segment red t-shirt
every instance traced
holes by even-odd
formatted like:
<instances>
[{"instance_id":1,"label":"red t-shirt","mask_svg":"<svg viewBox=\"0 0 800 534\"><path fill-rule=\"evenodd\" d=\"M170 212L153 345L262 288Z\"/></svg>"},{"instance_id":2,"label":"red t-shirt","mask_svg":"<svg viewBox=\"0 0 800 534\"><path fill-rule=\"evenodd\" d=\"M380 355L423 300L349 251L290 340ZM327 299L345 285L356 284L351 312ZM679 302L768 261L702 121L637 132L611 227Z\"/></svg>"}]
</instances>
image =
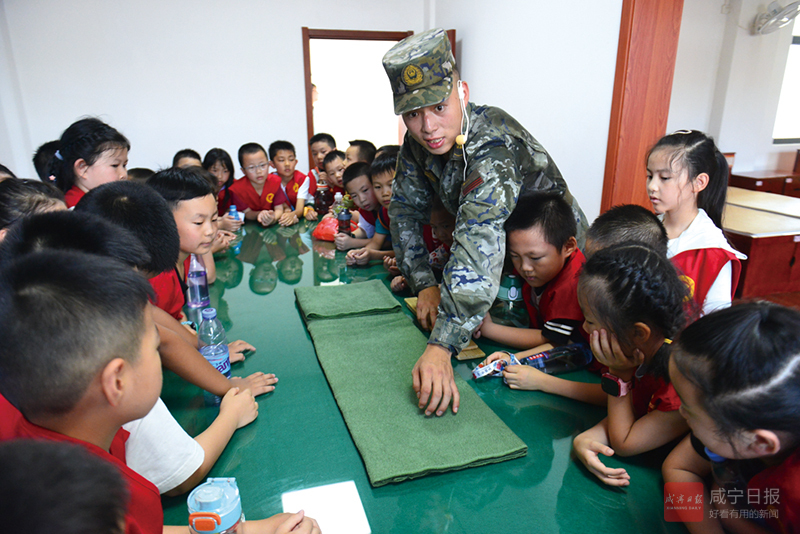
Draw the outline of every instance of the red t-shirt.
<instances>
[{"instance_id":1,"label":"red t-shirt","mask_svg":"<svg viewBox=\"0 0 800 534\"><path fill-rule=\"evenodd\" d=\"M0 441L10 440L18 438L31 439L43 439L80 445L84 447L90 452L115 465L119 470L125 480L130 495L125 518L126 534L161 534L163 530L163 512L159 491L153 484L129 468L125 462L125 442L130 434L121 427L117 432L110 447L110 451L106 451L90 443L69 437L36 425L30 422L0 394Z\"/></svg>"},{"instance_id":2,"label":"red t-shirt","mask_svg":"<svg viewBox=\"0 0 800 534\"><path fill-rule=\"evenodd\" d=\"M370 211L365 210L361 208L358 209L361 218L368 223L374 227L375 225L375 221L377 220L378 210Z\"/></svg>"},{"instance_id":3,"label":"red t-shirt","mask_svg":"<svg viewBox=\"0 0 800 534\"><path fill-rule=\"evenodd\" d=\"M243 203L236 194L231 191L226 200L226 189L224 186L219 192L217 197L218 207L218 215L221 217L227 214L231 205L235 205L237 207L237 211L243 211L244 207Z\"/></svg>"},{"instance_id":4,"label":"red t-shirt","mask_svg":"<svg viewBox=\"0 0 800 534\"><path fill-rule=\"evenodd\" d=\"M260 196L256 191L249 179L245 177L234 182L230 189L241 200L242 204L241 209L248 209L255 211L271 210L287 201L286 197L281 188L281 182L277 175L269 175L266 180Z\"/></svg>"},{"instance_id":5,"label":"red t-shirt","mask_svg":"<svg viewBox=\"0 0 800 534\"><path fill-rule=\"evenodd\" d=\"M632 397L634 414L637 419L655 410L666 412L677 410L681 404L680 400L671 383L668 384L664 379L645 374L641 378L635 377L634 382L634 387L631 393Z\"/></svg>"},{"instance_id":6,"label":"red t-shirt","mask_svg":"<svg viewBox=\"0 0 800 534\"><path fill-rule=\"evenodd\" d=\"M577 321L580 325L580 332L583 338L588 341L588 335L583 328L582 324L585 319L578 303L577 292L578 281L581 270L586 261L584 256L580 250L576 249L566 261L560 272L549 282L545 286L540 298L538 307L534 305L533 289L530 285L526 284L522 291L524 302L530 316L530 328L542 329L546 322L553 320L564 320Z\"/></svg>"},{"instance_id":7,"label":"red t-shirt","mask_svg":"<svg viewBox=\"0 0 800 534\"><path fill-rule=\"evenodd\" d=\"M75 206L81 199L86 193L75 185L65 193L65 203L67 208L71 208Z\"/></svg>"},{"instance_id":8,"label":"red t-shirt","mask_svg":"<svg viewBox=\"0 0 800 534\"><path fill-rule=\"evenodd\" d=\"M795 452L780 464L771 466L755 475L748 483L748 490L757 491L759 496L758 503L753 499L748 499L749 506L757 510L767 510L778 517L768 517L765 524L776 532L791 534L800 534L800 447Z\"/></svg>"},{"instance_id":9,"label":"red t-shirt","mask_svg":"<svg viewBox=\"0 0 800 534\"><path fill-rule=\"evenodd\" d=\"M308 177L299 171L294 171L294 174L291 180L286 184L285 193L289 206L294 210L297 204L297 195L300 187ZM276 178L281 184L281 179L279 175L273 173L269 175L270 179ZM309 193L310 191L310 183L309 185Z\"/></svg>"},{"instance_id":10,"label":"red t-shirt","mask_svg":"<svg viewBox=\"0 0 800 534\"><path fill-rule=\"evenodd\" d=\"M185 303L185 296L175 268L148 279L156 294L156 301L154 304L178 320L182 320L182 309Z\"/></svg>"}]
</instances>

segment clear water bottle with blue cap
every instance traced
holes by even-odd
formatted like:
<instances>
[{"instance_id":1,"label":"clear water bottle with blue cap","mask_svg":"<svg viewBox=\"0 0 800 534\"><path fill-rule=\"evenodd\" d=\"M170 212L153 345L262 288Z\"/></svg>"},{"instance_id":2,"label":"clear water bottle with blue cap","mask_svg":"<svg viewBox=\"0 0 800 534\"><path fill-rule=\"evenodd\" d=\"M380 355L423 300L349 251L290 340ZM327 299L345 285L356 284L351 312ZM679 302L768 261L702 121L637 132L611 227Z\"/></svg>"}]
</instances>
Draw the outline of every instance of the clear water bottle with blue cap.
<instances>
[{"instance_id":1,"label":"clear water bottle with blue cap","mask_svg":"<svg viewBox=\"0 0 800 534\"><path fill-rule=\"evenodd\" d=\"M211 365L215 367L218 371L228 378L231 376L231 368L228 344L225 330L222 324L217 317L217 313L215 308L207 308L202 311L202 319L198 331L198 339L199 349L201 353ZM207 404L212 405L219 405L221 398L206 392L205 395Z\"/></svg>"},{"instance_id":2,"label":"clear water bottle with blue cap","mask_svg":"<svg viewBox=\"0 0 800 534\"><path fill-rule=\"evenodd\" d=\"M528 314L522 296L523 283L521 279L513 274L507 274L502 276L500 286L497 297L489 312L493 321L497 324L519 328L528 328L530 323Z\"/></svg>"},{"instance_id":3,"label":"clear water bottle with blue cap","mask_svg":"<svg viewBox=\"0 0 800 534\"><path fill-rule=\"evenodd\" d=\"M235 255L238 255L241 251L242 243L242 239L244 235L244 228L242 227L234 233L236 237L231 241L231 247ZM236 221L241 221L236 205L231 204L228 213L231 218Z\"/></svg>"},{"instance_id":4,"label":"clear water bottle with blue cap","mask_svg":"<svg viewBox=\"0 0 800 534\"><path fill-rule=\"evenodd\" d=\"M242 534L245 518L242 509L239 491L235 478L208 478L206 482L193 490L190 494L187 501L190 532L198 534Z\"/></svg>"},{"instance_id":5,"label":"clear water bottle with blue cap","mask_svg":"<svg viewBox=\"0 0 800 534\"><path fill-rule=\"evenodd\" d=\"M580 369L588 365L593 360L593 354L591 349L588 344L582 343L575 343L557 347L519 360L520 364L527 365L538 369L548 374L559 374L569 372Z\"/></svg>"},{"instance_id":6,"label":"clear water bottle with blue cap","mask_svg":"<svg viewBox=\"0 0 800 534\"><path fill-rule=\"evenodd\" d=\"M208 306L210 302L208 289L206 269L201 258L191 253L189 269L186 275L187 289L187 305L191 308L199 308Z\"/></svg>"}]
</instances>

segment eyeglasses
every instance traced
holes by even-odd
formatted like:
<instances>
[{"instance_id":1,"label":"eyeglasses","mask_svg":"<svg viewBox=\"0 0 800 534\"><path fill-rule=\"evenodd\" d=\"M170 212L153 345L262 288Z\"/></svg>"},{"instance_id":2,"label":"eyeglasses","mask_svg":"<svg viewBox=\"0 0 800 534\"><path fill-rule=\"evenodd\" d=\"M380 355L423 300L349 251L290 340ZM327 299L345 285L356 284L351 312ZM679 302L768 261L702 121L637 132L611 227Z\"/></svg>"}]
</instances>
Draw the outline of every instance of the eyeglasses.
<instances>
[{"instance_id":1,"label":"eyeglasses","mask_svg":"<svg viewBox=\"0 0 800 534\"><path fill-rule=\"evenodd\" d=\"M269 164L267 163L260 163L262 164L255 165L251 165L247 167L244 168L244 171L249 173L253 173L257 171L261 171L267 169Z\"/></svg>"}]
</instances>

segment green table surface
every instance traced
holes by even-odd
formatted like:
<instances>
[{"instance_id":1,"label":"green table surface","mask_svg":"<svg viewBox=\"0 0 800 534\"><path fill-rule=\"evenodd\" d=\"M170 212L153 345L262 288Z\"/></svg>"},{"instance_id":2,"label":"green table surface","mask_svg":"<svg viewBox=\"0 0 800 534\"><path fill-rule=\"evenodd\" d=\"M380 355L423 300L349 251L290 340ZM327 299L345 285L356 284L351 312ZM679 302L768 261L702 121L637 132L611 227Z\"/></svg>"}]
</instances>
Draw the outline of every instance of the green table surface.
<instances>
[{"instance_id":1,"label":"green table surface","mask_svg":"<svg viewBox=\"0 0 800 534\"><path fill-rule=\"evenodd\" d=\"M352 283L376 278L389 283L389 274L377 263L364 267L346 267L344 253L335 251L330 243L312 241L309 223L302 222L292 229L263 229L249 224L239 256L230 255L217 262L217 282L211 286L212 305L218 309L230 341L243 338L258 348L244 363L233 364L233 375L244 376L256 371L273 372L280 378L275 391L259 397L259 416L251 425L238 430L208 476L237 478L246 516L254 520L282 512L281 493L354 479L373 533L489 533L521 532L564 533L685 532L683 525L663 521L663 484L659 467L669 448L631 458L605 458L606 465L627 468L632 484L623 490L604 486L576 460L572 451L572 438L603 418L606 410L540 392L512 391L499 379L471 380L471 372L480 360L453 362L454 368L492 409L529 447L526 457L487 466L440 474L373 489L317 359L313 346L296 305L293 290L299 286ZM197 435L210 424L218 410L204 405L202 391L166 371L162 399L190 435ZM163 499L165 524L187 524L186 495ZM598 382L595 375L580 370L565 377L577 380ZM479 344L487 354L502 347L480 340ZM342 332L342 343L361 332Z\"/></svg>"}]
</instances>

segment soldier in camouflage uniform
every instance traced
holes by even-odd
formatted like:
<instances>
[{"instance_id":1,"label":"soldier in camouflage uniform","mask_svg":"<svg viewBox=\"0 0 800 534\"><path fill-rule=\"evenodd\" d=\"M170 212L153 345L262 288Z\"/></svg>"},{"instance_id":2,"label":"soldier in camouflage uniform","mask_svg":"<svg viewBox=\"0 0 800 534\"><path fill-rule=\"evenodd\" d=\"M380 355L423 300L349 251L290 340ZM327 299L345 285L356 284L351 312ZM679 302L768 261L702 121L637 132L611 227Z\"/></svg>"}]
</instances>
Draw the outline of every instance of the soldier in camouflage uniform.
<instances>
[{"instance_id":1,"label":"soldier in camouflage uniform","mask_svg":"<svg viewBox=\"0 0 800 534\"><path fill-rule=\"evenodd\" d=\"M408 128L398 161L389 211L393 244L398 265L412 290L419 293L417 313L423 327L432 327L428 347L413 369L413 386L426 413L442 415L453 398L453 413L457 412L459 400L450 358L468 343L496 297L505 256L504 223L514 208L520 194L528 191L559 192L572 204L578 226L578 242L582 246L587 225L583 214L556 166L542 146L515 120L500 109L468 103L469 87L459 80L449 41L444 30L435 29L408 38L394 46L382 59L393 89L395 113L402 116ZM429 222L431 201L435 194L456 218L454 241L440 289L427 260L428 254L421 227Z\"/></svg>"}]
</instances>

